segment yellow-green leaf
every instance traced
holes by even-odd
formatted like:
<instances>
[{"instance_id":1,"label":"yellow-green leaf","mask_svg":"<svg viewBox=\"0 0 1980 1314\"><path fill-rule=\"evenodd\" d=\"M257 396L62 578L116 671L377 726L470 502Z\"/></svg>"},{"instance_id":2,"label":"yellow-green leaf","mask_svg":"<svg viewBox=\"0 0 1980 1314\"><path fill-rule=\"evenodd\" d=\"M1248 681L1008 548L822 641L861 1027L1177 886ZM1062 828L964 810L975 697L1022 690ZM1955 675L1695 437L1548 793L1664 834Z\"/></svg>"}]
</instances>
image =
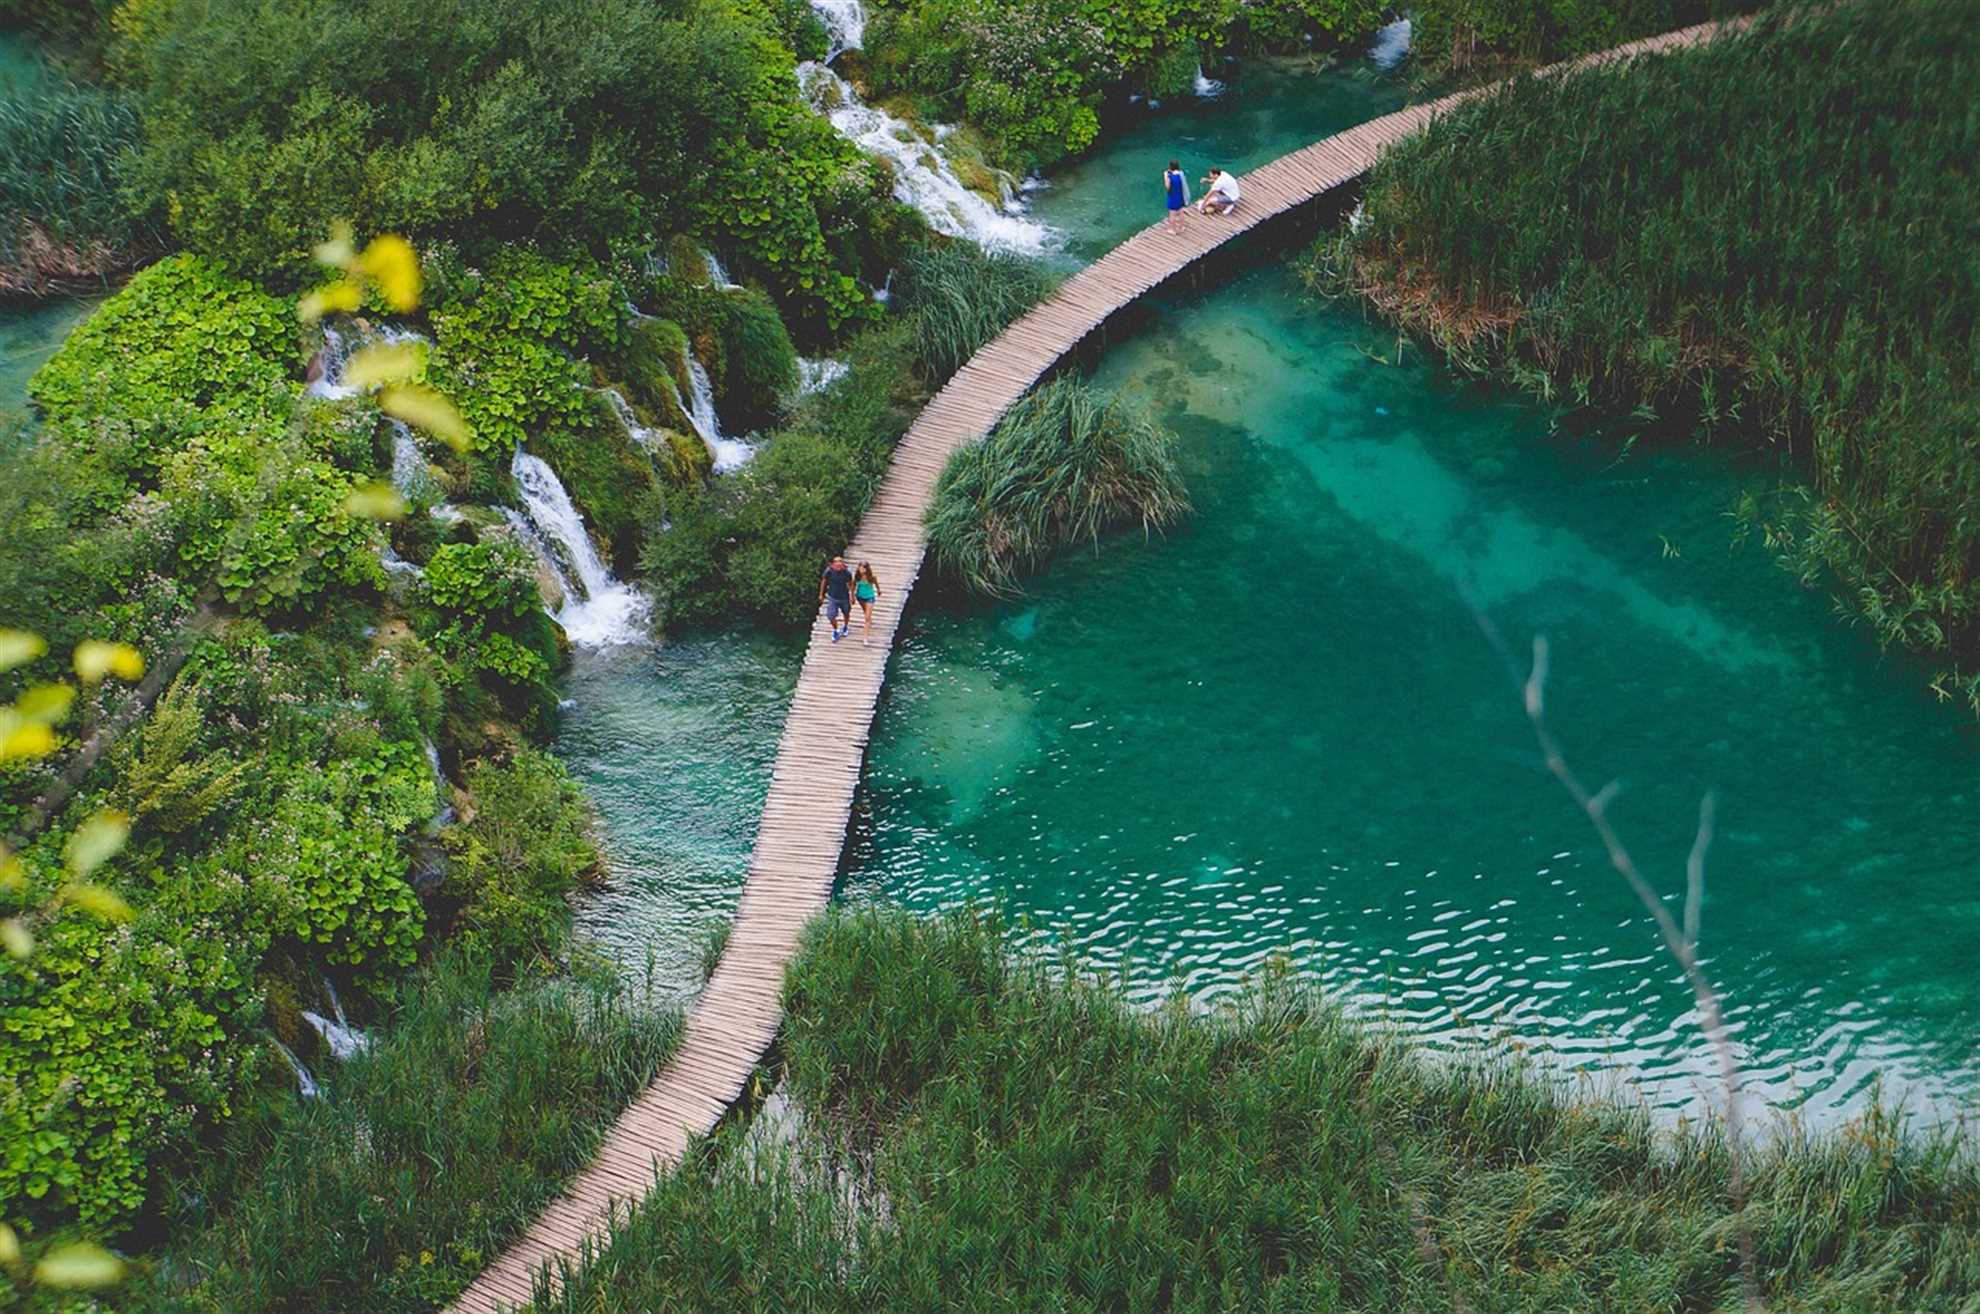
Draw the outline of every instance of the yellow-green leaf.
<instances>
[{"instance_id":1,"label":"yellow-green leaf","mask_svg":"<svg viewBox=\"0 0 1980 1314\"><path fill-rule=\"evenodd\" d=\"M407 514L407 505L403 497L388 483L372 482L353 489L344 501L345 511L356 517L378 520L400 520Z\"/></svg>"},{"instance_id":2,"label":"yellow-green leaf","mask_svg":"<svg viewBox=\"0 0 1980 1314\"><path fill-rule=\"evenodd\" d=\"M22 1256L17 1234L9 1225L0 1222L0 1264L10 1265L19 1263Z\"/></svg>"},{"instance_id":3,"label":"yellow-green leaf","mask_svg":"<svg viewBox=\"0 0 1980 1314\"><path fill-rule=\"evenodd\" d=\"M136 914L127 902L118 894L106 887L88 882L77 882L67 887L62 895L65 901L106 922L122 923L132 921Z\"/></svg>"},{"instance_id":4,"label":"yellow-green leaf","mask_svg":"<svg viewBox=\"0 0 1980 1314\"><path fill-rule=\"evenodd\" d=\"M127 681L136 681L144 673L144 661L140 653L131 645L97 640L87 640L77 645L73 655L74 668L81 679L92 684L111 674Z\"/></svg>"},{"instance_id":5,"label":"yellow-green leaf","mask_svg":"<svg viewBox=\"0 0 1980 1314\"><path fill-rule=\"evenodd\" d=\"M70 872L79 880L87 876L122 848L129 835L130 821L124 813L113 810L104 810L93 815L83 822L71 836L66 847L65 857Z\"/></svg>"},{"instance_id":6,"label":"yellow-green leaf","mask_svg":"<svg viewBox=\"0 0 1980 1314\"><path fill-rule=\"evenodd\" d=\"M30 632L14 629L0 629L0 671L8 670L42 655L46 650L46 643L40 636Z\"/></svg>"},{"instance_id":7,"label":"yellow-green leaf","mask_svg":"<svg viewBox=\"0 0 1980 1314\"><path fill-rule=\"evenodd\" d=\"M32 954L35 941L25 925L19 918L0 919L0 947L15 959L25 959ZM0 1251L4 1251L4 1244L0 1244Z\"/></svg>"},{"instance_id":8,"label":"yellow-green leaf","mask_svg":"<svg viewBox=\"0 0 1980 1314\"><path fill-rule=\"evenodd\" d=\"M465 452L470 441L466 424L450 400L435 390L417 384L391 384L383 390L379 398L380 408L390 415L435 434L457 450Z\"/></svg>"},{"instance_id":9,"label":"yellow-green leaf","mask_svg":"<svg viewBox=\"0 0 1980 1314\"><path fill-rule=\"evenodd\" d=\"M409 381L415 376L423 362L424 352L420 345L412 342L382 342L367 346L352 354L345 367L343 381L346 385L364 391L389 383Z\"/></svg>"},{"instance_id":10,"label":"yellow-green leaf","mask_svg":"<svg viewBox=\"0 0 1980 1314\"><path fill-rule=\"evenodd\" d=\"M411 245L403 238L394 234L382 234L371 241L357 260L357 268L372 278L389 304L402 313L416 309L419 303L421 288L421 276L417 257Z\"/></svg>"},{"instance_id":11,"label":"yellow-green leaf","mask_svg":"<svg viewBox=\"0 0 1980 1314\"><path fill-rule=\"evenodd\" d=\"M298 301L297 316L306 323L313 323L328 313L354 311L361 305L362 291L357 283L344 279L307 293Z\"/></svg>"},{"instance_id":12,"label":"yellow-green leaf","mask_svg":"<svg viewBox=\"0 0 1980 1314\"><path fill-rule=\"evenodd\" d=\"M352 224L347 220L340 219L331 222L329 239L314 248L312 254L317 262L340 269L347 269L355 259L354 234Z\"/></svg>"},{"instance_id":13,"label":"yellow-green leaf","mask_svg":"<svg viewBox=\"0 0 1980 1314\"><path fill-rule=\"evenodd\" d=\"M0 762L46 756L55 750L57 741L53 731L45 724L19 721L15 716L15 724L10 730L0 731Z\"/></svg>"},{"instance_id":14,"label":"yellow-green leaf","mask_svg":"<svg viewBox=\"0 0 1980 1314\"><path fill-rule=\"evenodd\" d=\"M25 888L26 883L20 858L0 847L0 891L15 892Z\"/></svg>"},{"instance_id":15,"label":"yellow-green leaf","mask_svg":"<svg viewBox=\"0 0 1980 1314\"><path fill-rule=\"evenodd\" d=\"M15 711L25 720L46 725L58 723L66 715L76 696L75 688L66 684L41 684L28 688L15 703Z\"/></svg>"},{"instance_id":16,"label":"yellow-green leaf","mask_svg":"<svg viewBox=\"0 0 1980 1314\"><path fill-rule=\"evenodd\" d=\"M119 1282L124 1274L124 1263L108 1251L92 1243L78 1242L63 1246L50 1252L41 1259L34 1269L35 1280L44 1285L70 1289L96 1289Z\"/></svg>"}]
</instances>

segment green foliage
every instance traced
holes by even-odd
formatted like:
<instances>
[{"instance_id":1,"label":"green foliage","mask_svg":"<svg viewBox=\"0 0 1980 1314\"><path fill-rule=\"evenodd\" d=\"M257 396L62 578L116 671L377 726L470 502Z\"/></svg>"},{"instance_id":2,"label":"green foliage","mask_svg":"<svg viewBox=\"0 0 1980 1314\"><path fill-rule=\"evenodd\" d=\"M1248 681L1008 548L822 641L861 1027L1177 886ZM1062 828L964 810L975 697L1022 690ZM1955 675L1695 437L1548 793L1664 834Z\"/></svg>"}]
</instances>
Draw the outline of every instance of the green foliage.
<instances>
[{"instance_id":1,"label":"green foliage","mask_svg":"<svg viewBox=\"0 0 1980 1314\"><path fill-rule=\"evenodd\" d=\"M496 542L470 544L445 544L435 549L427 564L423 587L428 601L452 616L480 628L499 628L529 616L540 606L526 555L512 544Z\"/></svg>"},{"instance_id":2,"label":"green foliage","mask_svg":"<svg viewBox=\"0 0 1980 1314\"><path fill-rule=\"evenodd\" d=\"M602 860L593 838L593 815L581 791L554 756L524 747L503 763L476 762L467 773L464 785L470 797L468 818L442 832L449 859L445 890L459 905L459 942L477 946L505 973L556 959L566 950L570 935L569 896L601 870Z\"/></svg>"},{"instance_id":3,"label":"green foliage","mask_svg":"<svg viewBox=\"0 0 1980 1314\"><path fill-rule=\"evenodd\" d=\"M384 578L377 554L377 530L373 523L346 510L347 499L363 479L320 462L305 460L261 474L274 474L273 485L251 524L229 543L219 563L218 580L225 598L251 609L283 611L306 605L332 585L383 587Z\"/></svg>"},{"instance_id":4,"label":"green foliage","mask_svg":"<svg viewBox=\"0 0 1980 1314\"><path fill-rule=\"evenodd\" d=\"M1274 976L1223 1007L1136 1010L1105 986L1010 958L995 920L960 914L924 924L897 910L838 910L815 926L786 983L786 1090L802 1112L791 1144L750 1151L734 1133L665 1178L596 1258L536 1305L545 1314L787 1307L812 1311L948 1308L1003 1310L1490 1310L1521 1314L1578 1310L1739 1308L1739 1248L1726 1194L1727 1147L1710 1126L1659 1133L1645 1109L1568 1102L1560 1092L1506 1063L1431 1063L1349 1023L1312 993ZM1775 1309L1958 1309L1980 1282L1980 1168L1951 1139L1909 1142L1886 1112L1831 1140L1788 1135L1752 1157L1748 1209L1763 1297Z\"/></svg>"},{"instance_id":5,"label":"green foliage","mask_svg":"<svg viewBox=\"0 0 1980 1314\"><path fill-rule=\"evenodd\" d=\"M1509 65L1537 65L1614 47L1627 41L1758 8L1761 0L1421 0L1412 7L1412 56L1431 77L1470 77L1503 73Z\"/></svg>"},{"instance_id":6,"label":"green foliage","mask_svg":"<svg viewBox=\"0 0 1980 1314\"><path fill-rule=\"evenodd\" d=\"M249 764L219 751L200 752L203 724L198 687L182 678L159 698L141 729L118 744L113 754L119 771L122 809L136 825L175 837L203 824L242 789Z\"/></svg>"},{"instance_id":7,"label":"green foliage","mask_svg":"<svg viewBox=\"0 0 1980 1314\"><path fill-rule=\"evenodd\" d=\"M1165 528L1189 513L1190 506L1175 460L1175 436L1084 381L1060 378L1019 401L984 441L959 448L944 470L927 515L928 546L937 567L980 592L1009 597L1019 591L1019 578L1066 545L1098 541L1107 530L1138 523L1144 533Z\"/></svg>"},{"instance_id":8,"label":"green foliage","mask_svg":"<svg viewBox=\"0 0 1980 1314\"><path fill-rule=\"evenodd\" d=\"M524 549L504 539L467 544L450 542L435 549L428 562L421 593L436 613L424 631L436 650L463 670L493 677L498 691L509 696L524 716L539 719L556 700L550 681L560 662L556 642L536 589L533 564Z\"/></svg>"},{"instance_id":9,"label":"green foliage","mask_svg":"<svg viewBox=\"0 0 1980 1314\"><path fill-rule=\"evenodd\" d=\"M631 329L629 344L624 354L624 367L636 401L646 406L672 426L684 423L679 406L691 387L688 374L689 342L683 327L672 320L655 316L637 320Z\"/></svg>"},{"instance_id":10,"label":"green foliage","mask_svg":"<svg viewBox=\"0 0 1980 1314\"><path fill-rule=\"evenodd\" d=\"M1980 226L1980 195L1950 162L1980 157L1980 126L1961 96L1980 76L1980 31L1953 0L1770 10L1751 31L1698 49L1574 75L1516 82L1389 151L1371 179L1359 228L1318 251L1308 266L1316 284L1350 289L1434 341L1462 366L1503 372L1546 394L1653 417L1660 427L1797 457L1814 493L1754 500L1747 516L1804 579L1834 578L1850 611L1870 619L1884 641L1947 654L1957 666L1938 685L1980 706L1971 671L1980 631L1980 464L1972 459L1980 392L1980 265L1942 257Z\"/></svg>"},{"instance_id":11,"label":"green foliage","mask_svg":"<svg viewBox=\"0 0 1980 1314\"><path fill-rule=\"evenodd\" d=\"M138 118L124 97L109 90L51 78L38 85L0 91L0 294L39 296L101 278L128 266L150 241L148 227L133 221L120 196L126 162L138 139Z\"/></svg>"},{"instance_id":12,"label":"green foliage","mask_svg":"<svg viewBox=\"0 0 1980 1314\"><path fill-rule=\"evenodd\" d=\"M806 399L792 420L747 466L705 488L666 489L653 516L640 565L654 595L658 619L664 623L706 624L745 618L777 625L800 625L815 610L817 576L832 551L843 546L873 496L914 400L905 338L900 328L872 329L848 347L850 373L825 391Z\"/></svg>"},{"instance_id":13,"label":"green foliage","mask_svg":"<svg viewBox=\"0 0 1980 1314\"><path fill-rule=\"evenodd\" d=\"M857 282L882 271L860 267L857 229L892 205L876 169L797 101L792 51L779 36L782 9L714 0L655 6L640 0L570 0L551 20L502 0L342 0L305 10L273 10L252 0L133 6L118 59L142 99L144 134L131 189L191 249L259 273L294 279L306 269L307 247L342 216L362 231L457 240L471 257L524 238L604 257L614 246L688 222L723 239L783 302L811 321L834 324L874 313Z\"/></svg>"},{"instance_id":14,"label":"green foliage","mask_svg":"<svg viewBox=\"0 0 1980 1314\"><path fill-rule=\"evenodd\" d=\"M601 389L586 396L590 414L582 425L551 427L527 445L553 468L591 530L605 538L616 561L628 564L635 560L643 524L639 514L658 488L654 456L633 439L612 400ZM660 454L670 472L680 468L671 447ZM695 447L705 454L706 448L696 440Z\"/></svg>"},{"instance_id":15,"label":"green foliage","mask_svg":"<svg viewBox=\"0 0 1980 1314\"><path fill-rule=\"evenodd\" d=\"M983 346L1045 296L1052 286L1049 274L1036 262L1010 252L987 252L970 242L956 241L921 247L902 268L900 296L912 323L916 355L923 369L935 380L945 380Z\"/></svg>"},{"instance_id":16,"label":"green foliage","mask_svg":"<svg viewBox=\"0 0 1980 1314\"><path fill-rule=\"evenodd\" d=\"M586 394L588 374L577 355L618 351L625 342L618 292L612 281L588 266L558 263L515 247L498 255L484 275L466 274L431 315L436 346L428 365L428 380L454 398L479 450L505 455L533 435L562 427L582 429L591 417Z\"/></svg>"},{"instance_id":17,"label":"green foliage","mask_svg":"<svg viewBox=\"0 0 1980 1314\"><path fill-rule=\"evenodd\" d=\"M774 305L760 293L748 290L727 292L723 342L724 369L717 383L716 398L727 428L737 431L760 427L780 416L797 383L797 351Z\"/></svg>"},{"instance_id":18,"label":"green foliage","mask_svg":"<svg viewBox=\"0 0 1980 1314\"><path fill-rule=\"evenodd\" d=\"M470 955L446 955L411 982L369 1051L322 1073L323 1096L303 1102L286 1093L243 1118L179 1191L170 1218L177 1241L140 1279L106 1298L107 1308L167 1314L333 1310L380 1314L422 1314L451 1298L525 1226L591 1153L619 1110L651 1077L675 1042L678 1019L644 1012L602 979L498 994L489 964ZM287 1069L270 1055L265 1064L286 1085Z\"/></svg>"}]
</instances>

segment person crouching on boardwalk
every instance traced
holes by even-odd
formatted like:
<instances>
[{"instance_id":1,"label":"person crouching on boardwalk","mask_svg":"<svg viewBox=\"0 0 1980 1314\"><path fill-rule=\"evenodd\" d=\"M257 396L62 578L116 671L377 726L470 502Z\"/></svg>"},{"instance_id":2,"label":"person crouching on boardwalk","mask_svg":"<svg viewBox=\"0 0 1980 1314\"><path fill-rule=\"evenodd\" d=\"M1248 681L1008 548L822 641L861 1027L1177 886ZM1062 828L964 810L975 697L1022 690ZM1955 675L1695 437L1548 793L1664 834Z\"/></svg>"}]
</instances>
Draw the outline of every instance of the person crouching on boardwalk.
<instances>
[{"instance_id":1,"label":"person crouching on boardwalk","mask_svg":"<svg viewBox=\"0 0 1980 1314\"><path fill-rule=\"evenodd\" d=\"M819 599L824 603L833 643L837 642L849 632L851 607L849 594L853 578L852 572L847 568L843 555L835 555L821 577L819 588Z\"/></svg>"},{"instance_id":2,"label":"person crouching on boardwalk","mask_svg":"<svg viewBox=\"0 0 1980 1314\"><path fill-rule=\"evenodd\" d=\"M1241 192L1236 175L1228 171L1212 167L1206 180L1209 187L1198 206L1201 213L1225 215L1234 211L1241 198Z\"/></svg>"},{"instance_id":3,"label":"person crouching on boardwalk","mask_svg":"<svg viewBox=\"0 0 1980 1314\"><path fill-rule=\"evenodd\" d=\"M880 592L876 577L869 562L862 560L854 572L853 596L863 614L862 646L870 642L874 603Z\"/></svg>"}]
</instances>

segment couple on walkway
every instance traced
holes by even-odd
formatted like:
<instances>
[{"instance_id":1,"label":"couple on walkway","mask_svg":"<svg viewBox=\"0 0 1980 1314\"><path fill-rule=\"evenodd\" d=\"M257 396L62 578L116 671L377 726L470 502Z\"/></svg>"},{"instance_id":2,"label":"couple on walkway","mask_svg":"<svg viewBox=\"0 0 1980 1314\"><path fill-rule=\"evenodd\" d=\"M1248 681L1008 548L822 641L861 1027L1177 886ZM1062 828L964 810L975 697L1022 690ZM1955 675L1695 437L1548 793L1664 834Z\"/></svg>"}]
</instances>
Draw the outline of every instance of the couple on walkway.
<instances>
[{"instance_id":1,"label":"couple on walkway","mask_svg":"<svg viewBox=\"0 0 1980 1314\"><path fill-rule=\"evenodd\" d=\"M1222 215L1232 213L1241 199L1241 189L1235 173L1213 166L1203 181L1208 189L1196 206L1200 213ZM1190 201L1188 184L1177 160L1171 160L1163 175L1168 215L1166 225L1169 232L1180 232L1184 226L1186 211Z\"/></svg>"},{"instance_id":2,"label":"couple on walkway","mask_svg":"<svg viewBox=\"0 0 1980 1314\"><path fill-rule=\"evenodd\" d=\"M852 603L856 600L864 615L862 645L870 641L873 605L879 594L877 579L869 562L861 560L856 569L848 569L843 555L835 555L821 577L818 596L824 605L834 644L849 633Z\"/></svg>"}]
</instances>

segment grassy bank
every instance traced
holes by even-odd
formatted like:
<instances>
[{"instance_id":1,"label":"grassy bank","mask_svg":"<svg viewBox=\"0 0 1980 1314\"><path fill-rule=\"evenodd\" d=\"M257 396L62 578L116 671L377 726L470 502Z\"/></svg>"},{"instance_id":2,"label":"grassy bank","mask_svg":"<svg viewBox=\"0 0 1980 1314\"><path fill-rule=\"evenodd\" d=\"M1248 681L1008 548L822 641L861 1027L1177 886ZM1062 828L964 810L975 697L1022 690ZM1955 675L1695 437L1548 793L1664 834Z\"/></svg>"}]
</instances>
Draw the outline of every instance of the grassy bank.
<instances>
[{"instance_id":1,"label":"grassy bank","mask_svg":"<svg viewBox=\"0 0 1980 1314\"><path fill-rule=\"evenodd\" d=\"M1645 430L1784 454L1802 480L1753 498L1742 515L1805 582L1833 584L1843 611L1868 623L1883 641L1936 654L1940 690L1980 709L1980 465L1972 457L1980 367L1980 266L1970 257L1980 198L1964 165L1980 155L1980 121L1970 113L1971 88L1980 78L1980 35L1967 6L1947 0L1777 8L1749 32L1699 49L1546 81L1522 80L1439 122L1388 154L1369 180L1362 222L1316 250L1306 265L1314 285L1351 293L1469 370L1505 377L1568 409L1634 414Z\"/></svg>"}]
</instances>

